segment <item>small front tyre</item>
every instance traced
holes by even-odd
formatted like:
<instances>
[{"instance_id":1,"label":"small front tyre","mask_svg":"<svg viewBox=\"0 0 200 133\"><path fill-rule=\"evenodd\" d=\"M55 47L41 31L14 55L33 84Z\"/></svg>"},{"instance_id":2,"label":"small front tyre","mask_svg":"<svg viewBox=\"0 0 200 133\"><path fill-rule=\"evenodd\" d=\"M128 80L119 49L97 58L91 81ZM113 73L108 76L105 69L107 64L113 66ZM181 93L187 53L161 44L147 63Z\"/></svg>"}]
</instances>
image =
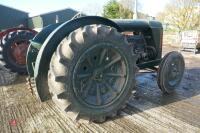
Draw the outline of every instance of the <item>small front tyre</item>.
<instances>
[{"instance_id":1,"label":"small front tyre","mask_svg":"<svg viewBox=\"0 0 200 133\"><path fill-rule=\"evenodd\" d=\"M159 87L163 93L168 93L168 94L173 92L180 83L182 79L184 73L185 65L183 56L178 52L174 51L173 51L164 56L164 57L161 62L159 66L157 77L157 82Z\"/></svg>"}]
</instances>

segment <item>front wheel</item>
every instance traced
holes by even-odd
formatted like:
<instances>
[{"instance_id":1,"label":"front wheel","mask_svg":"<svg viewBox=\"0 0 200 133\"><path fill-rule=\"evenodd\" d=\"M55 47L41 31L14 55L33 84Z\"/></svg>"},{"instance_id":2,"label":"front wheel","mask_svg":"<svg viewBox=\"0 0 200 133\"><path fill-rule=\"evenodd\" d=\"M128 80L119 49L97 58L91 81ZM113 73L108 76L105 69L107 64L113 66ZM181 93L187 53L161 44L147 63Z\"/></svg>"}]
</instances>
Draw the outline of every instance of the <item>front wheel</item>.
<instances>
[{"instance_id":1,"label":"front wheel","mask_svg":"<svg viewBox=\"0 0 200 133\"><path fill-rule=\"evenodd\" d=\"M48 78L48 82L53 101L62 109L66 112L73 112L75 115L75 119L81 118L85 119L89 119L90 121L101 122L105 121L106 117L111 117L116 115L117 111L123 107L130 96L135 85L136 56L133 55L125 38L113 28L107 26L101 25L89 25L79 29L71 33L68 38L63 39L52 58L50 64L50 68Z\"/></svg>"},{"instance_id":2,"label":"front wheel","mask_svg":"<svg viewBox=\"0 0 200 133\"><path fill-rule=\"evenodd\" d=\"M170 93L174 91L175 89L180 83L184 73L185 65L183 56L178 52L173 51L164 56L164 57L161 62L159 66L158 73L157 82L159 87L163 93Z\"/></svg>"}]
</instances>

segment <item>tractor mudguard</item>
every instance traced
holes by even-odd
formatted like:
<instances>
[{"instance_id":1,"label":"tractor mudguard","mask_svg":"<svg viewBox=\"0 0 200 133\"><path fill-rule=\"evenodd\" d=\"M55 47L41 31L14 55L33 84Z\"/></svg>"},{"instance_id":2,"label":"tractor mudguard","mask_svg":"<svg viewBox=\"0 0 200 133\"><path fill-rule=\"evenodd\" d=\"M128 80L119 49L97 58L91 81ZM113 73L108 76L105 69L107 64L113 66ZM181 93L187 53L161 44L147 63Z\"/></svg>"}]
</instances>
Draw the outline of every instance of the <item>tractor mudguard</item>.
<instances>
[{"instance_id":1,"label":"tractor mudguard","mask_svg":"<svg viewBox=\"0 0 200 133\"><path fill-rule=\"evenodd\" d=\"M31 43L28 49L27 54L26 60L27 64L27 70L30 77L34 77L34 64L36 60L36 58L38 54L40 48L44 42L51 32L57 28L58 26L62 24L63 23L56 23L58 24L53 24L45 27L44 29L43 27L43 30L37 34L38 35L34 37L31 41Z\"/></svg>"},{"instance_id":2,"label":"tractor mudguard","mask_svg":"<svg viewBox=\"0 0 200 133\"><path fill-rule=\"evenodd\" d=\"M68 21L62 24L55 29L47 38L42 45L37 56L35 64L34 73L35 83L37 90L38 95L39 95L41 101L45 101L51 98L47 82L47 77L49 66L49 65L51 58L57 47L64 37L68 36L71 32L81 27L83 27L87 25L97 24L101 24L109 26L116 28L119 32L121 31L120 27L114 22L111 20L104 18L96 16L86 16L88 17L83 17Z\"/></svg>"}]
</instances>

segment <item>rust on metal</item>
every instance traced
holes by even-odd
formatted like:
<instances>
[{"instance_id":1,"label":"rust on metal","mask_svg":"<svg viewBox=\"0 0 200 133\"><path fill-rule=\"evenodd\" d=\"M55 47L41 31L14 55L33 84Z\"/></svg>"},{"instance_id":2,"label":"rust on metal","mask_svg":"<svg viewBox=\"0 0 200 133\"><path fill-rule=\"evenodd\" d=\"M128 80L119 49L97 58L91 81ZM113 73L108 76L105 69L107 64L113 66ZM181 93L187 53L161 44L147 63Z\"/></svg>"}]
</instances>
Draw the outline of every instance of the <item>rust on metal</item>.
<instances>
[{"instance_id":1,"label":"rust on metal","mask_svg":"<svg viewBox=\"0 0 200 133\"><path fill-rule=\"evenodd\" d=\"M29 42L26 40L27 41L14 42L11 46L11 54L13 58L16 62L17 64L21 65L25 65L26 63L26 55L28 47Z\"/></svg>"}]
</instances>

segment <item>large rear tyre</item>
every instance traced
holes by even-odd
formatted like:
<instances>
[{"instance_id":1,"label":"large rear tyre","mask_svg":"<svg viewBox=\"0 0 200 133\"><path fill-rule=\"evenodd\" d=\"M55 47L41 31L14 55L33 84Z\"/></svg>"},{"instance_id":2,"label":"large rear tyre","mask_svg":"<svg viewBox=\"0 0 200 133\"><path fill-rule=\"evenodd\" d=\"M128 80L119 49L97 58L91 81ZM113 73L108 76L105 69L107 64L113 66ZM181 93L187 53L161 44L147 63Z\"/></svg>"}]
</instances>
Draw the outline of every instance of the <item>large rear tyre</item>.
<instances>
[{"instance_id":1,"label":"large rear tyre","mask_svg":"<svg viewBox=\"0 0 200 133\"><path fill-rule=\"evenodd\" d=\"M168 93L168 94L173 92L180 83L182 79L184 73L185 65L184 59L182 55L179 52L173 51L164 56L164 57L161 62L159 67L158 72L157 82L159 87L163 93Z\"/></svg>"},{"instance_id":2,"label":"large rear tyre","mask_svg":"<svg viewBox=\"0 0 200 133\"><path fill-rule=\"evenodd\" d=\"M135 85L136 59L133 55L129 46L125 38L113 28L102 25L90 25L79 29L71 33L68 38L63 39L53 56L50 63L50 68L48 76L48 82L53 101L63 110L70 116L74 116L73 119L81 119L79 118L90 120L90 121L101 122L105 121L106 117L112 117L116 115L117 111L121 109L129 98Z\"/></svg>"},{"instance_id":3,"label":"large rear tyre","mask_svg":"<svg viewBox=\"0 0 200 133\"><path fill-rule=\"evenodd\" d=\"M29 31L15 31L17 32L12 32L6 35L3 39L1 44L0 45L0 60L3 65L7 68L11 70L13 72L18 72L19 74L23 74L27 73L26 64L26 55L28 47L30 43L29 40L33 38L35 34Z\"/></svg>"}]
</instances>

